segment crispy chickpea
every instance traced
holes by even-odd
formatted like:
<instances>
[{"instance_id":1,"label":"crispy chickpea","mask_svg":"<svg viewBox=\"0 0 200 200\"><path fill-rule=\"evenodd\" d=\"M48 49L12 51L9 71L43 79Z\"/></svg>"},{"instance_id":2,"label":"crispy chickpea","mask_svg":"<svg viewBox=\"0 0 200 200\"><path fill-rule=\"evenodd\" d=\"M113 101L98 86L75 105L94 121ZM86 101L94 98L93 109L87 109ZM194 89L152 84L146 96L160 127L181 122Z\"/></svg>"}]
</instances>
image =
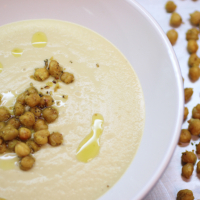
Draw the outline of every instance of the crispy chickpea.
<instances>
[{"instance_id":1,"label":"crispy chickpea","mask_svg":"<svg viewBox=\"0 0 200 200\"><path fill-rule=\"evenodd\" d=\"M197 173L200 174L200 160L197 164Z\"/></svg>"},{"instance_id":2,"label":"crispy chickpea","mask_svg":"<svg viewBox=\"0 0 200 200\"><path fill-rule=\"evenodd\" d=\"M185 164L182 168L182 176L188 179L189 179L193 172L194 168L192 163L189 163Z\"/></svg>"},{"instance_id":3,"label":"crispy chickpea","mask_svg":"<svg viewBox=\"0 0 200 200\"><path fill-rule=\"evenodd\" d=\"M6 150L6 144L4 143L3 142L0 146L0 154L4 153Z\"/></svg>"},{"instance_id":4,"label":"crispy chickpea","mask_svg":"<svg viewBox=\"0 0 200 200\"><path fill-rule=\"evenodd\" d=\"M192 118L199 119L200 119L200 104L198 104L193 108L192 113Z\"/></svg>"},{"instance_id":5,"label":"crispy chickpea","mask_svg":"<svg viewBox=\"0 0 200 200\"><path fill-rule=\"evenodd\" d=\"M180 190L177 194L177 200L194 200L193 192L191 190L185 189L184 190Z\"/></svg>"},{"instance_id":6,"label":"crispy chickpea","mask_svg":"<svg viewBox=\"0 0 200 200\"><path fill-rule=\"evenodd\" d=\"M42 119L38 119L35 123L33 129L34 127L34 131L44 130L48 129L48 126L46 122Z\"/></svg>"},{"instance_id":7,"label":"crispy chickpea","mask_svg":"<svg viewBox=\"0 0 200 200\"><path fill-rule=\"evenodd\" d=\"M22 142L20 142L16 144L15 149L15 153L20 157L24 157L29 155L31 151L28 145Z\"/></svg>"},{"instance_id":8,"label":"crispy chickpea","mask_svg":"<svg viewBox=\"0 0 200 200\"><path fill-rule=\"evenodd\" d=\"M23 113L24 115L25 109L24 105L20 104L22 103L16 102L14 106L14 110L12 111L14 111L14 115L17 116L21 116Z\"/></svg>"},{"instance_id":9,"label":"crispy chickpea","mask_svg":"<svg viewBox=\"0 0 200 200\"><path fill-rule=\"evenodd\" d=\"M25 93L27 94L25 95L29 94L28 95L36 93L38 93L37 89L34 87L32 86L28 88Z\"/></svg>"},{"instance_id":10,"label":"crispy chickpea","mask_svg":"<svg viewBox=\"0 0 200 200\"><path fill-rule=\"evenodd\" d=\"M169 13L174 12L175 11L177 6L176 5L173 1L168 1L165 6L166 11Z\"/></svg>"},{"instance_id":11,"label":"crispy chickpea","mask_svg":"<svg viewBox=\"0 0 200 200\"><path fill-rule=\"evenodd\" d=\"M60 78L62 82L66 83L67 84L72 83L74 80L74 75L70 73L66 72L63 72Z\"/></svg>"},{"instance_id":12,"label":"crispy chickpea","mask_svg":"<svg viewBox=\"0 0 200 200\"><path fill-rule=\"evenodd\" d=\"M184 121L185 121L189 113L188 108L186 106L184 109Z\"/></svg>"},{"instance_id":13,"label":"crispy chickpea","mask_svg":"<svg viewBox=\"0 0 200 200\"><path fill-rule=\"evenodd\" d=\"M26 93L24 92L22 93L18 96L16 101L22 104L23 105L25 105L25 99Z\"/></svg>"},{"instance_id":14,"label":"crispy chickpea","mask_svg":"<svg viewBox=\"0 0 200 200\"><path fill-rule=\"evenodd\" d=\"M196 155L192 152L188 151L187 151L183 153L182 154L182 162L185 163L190 163L195 164L195 163L197 159Z\"/></svg>"},{"instance_id":15,"label":"crispy chickpea","mask_svg":"<svg viewBox=\"0 0 200 200\"><path fill-rule=\"evenodd\" d=\"M189 71L189 76L192 82L193 81L194 82L198 80L200 76L200 68L198 66L194 66L190 68Z\"/></svg>"},{"instance_id":16,"label":"crispy chickpea","mask_svg":"<svg viewBox=\"0 0 200 200\"><path fill-rule=\"evenodd\" d=\"M200 134L200 120L198 119L192 119L192 118L188 121L189 123L188 130L192 135L196 135L196 136Z\"/></svg>"},{"instance_id":17,"label":"crispy chickpea","mask_svg":"<svg viewBox=\"0 0 200 200\"><path fill-rule=\"evenodd\" d=\"M194 54L191 54L189 59L188 62L189 66L192 67L193 67L194 63L196 63L200 64L200 58L195 54L197 53L192 53Z\"/></svg>"},{"instance_id":18,"label":"crispy chickpea","mask_svg":"<svg viewBox=\"0 0 200 200\"><path fill-rule=\"evenodd\" d=\"M182 129L181 132L179 141L182 143L189 143L191 139L191 133L186 129Z\"/></svg>"},{"instance_id":19,"label":"crispy chickpea","mask_svg":"<svg viewBox=\"0 0 200 200\"><path fill-rule=\"evenodd\" d=\"M45 95L41 97L40 102L40 106L41 108L48 107L52 106L54 101L53 102L53 98L49 95Z\"/></svg>"},{"instance_id":20,"label":"crispy chickpea","mask_svg":"<svg viewBox=\"0 0 200 200\"><path fill-rule=\"evenodd\" d=\"M194 40L198 40L200 38L198 37L199 31L195 28L191 28L193 29L189 29L186 34L186 40L192 40L190 39Z\"/></svg>"},{"instance_id":21,"label":"crispy chickpea","mask_svg":"<svg viewBox=\"0 0 200 200\"><path fill-rule=\"evenodd\" d=\"M20 142L19 141L14 139L15 140L9 141L8 145L8 149L14 151L15 149L16 144Z\"/></svg>"},{"instance_id":22,"label":"crispy chickpea","mask_svg":"<svg viewBox=\"0 0 200 200\"><path fill-rule=\"evenodd\" d=\"M197 40L191 40L193 39L189 40L187 45L187 49L190 54L196 53L198 49L198 45L196 41Z\"/></svg>"},{"instance_id":23,"label":"crispy chickpea","mask_svg":"<svg viewBox=\"0 0 200 200\"><path fill-rule=\"evenodd\" d=\"M7 123L7 125L12 125L14 128L18 129L20 126L20 121L19 120L15 118L13 118L9 119L9 121Z\"/></svg>"},{"instance_id":24,"label":"crispy chickpea","mask_svg":"<svg viewBox=\"0 0 200 200\"><path fill-rule=\"evenodd\" d=\"M19 119L21 123L22 124L26 127L32 127L35 123L35 117L33 113L29 112L25 112L22 116L21 115Z\"/></svg>"},{"instance_id":25,"label":"crispy chickpea","mask_svg":"<svg viewBox=\"0 0 200 200\"><path fill-rule=\"evenodd\" d=\"M47 143L48 141L48 137L50 134L48 130L41 130L36 132L35 132L34 136L34 140L37 144L42 145Z\"/></svg>"},{"instance_id":26,"label":"crispy chickpea","mask_svg":"<svg viewBox=\"0 0 200 200\"><path fill-rule=\"evenodd\" d=\"M33 158L33 157L29 155L30 156L27 156L23 157L20 163L20 169L24 170L25 171L26 171L32 168L35 162L35 158Z\"/></svg>"},{"instance_id":27,"label":"crispy chickpea","mask_svg":"<svg viewBox=\"0 0 200 200\"><path fill-rule=\"evenodd\" d=\"M49 78L49 73L47 69L45 68L39 68L35 70L34 76L35 80L39 81L43 81Z\"/></svg>"},{"instance_id":28,"label":"crispy chickpea","mask_svg":"<svg viewBox=\"0 0 200 200\"><path fill-rule=\"evenodd\" d=\"M6 126L5 122L0 122L0 130Z\"/></svg>"},{"instance_id":29,"label":"crispy chickpea","mask_svg":"<svg viewBox=\"0 0 200 200\"><path fill-rule=\"evenodd\" d=\"M32 112L35 116L36 117L40 117L42 112L40 108L36 107L32 107L30 110L30 112Z\"/></svg>"},{"instance_id":30,"label":"crispy chickpea","mask_svg":"<svg viewBox=\"0 0 200 200\"><path fill-rule=\"evenodd\" d=\"M177 13L173 12L175 13L172 13L170 20L170 25L174 27L179 27L181 25L182 21L182 20L181 16Z\"/></svg>"},{"instance_id":31,"label":"crispy chickpea","mask_svg":"<svg viewBox=\"0 0 200 200\"><path fill-rule=\"evenodd\" d=\"M51 146L60 146L58 145L62 144L63 140L63 138L62 134L61 134L58 132L54 132L49 136L48 141Z\"/></svg>"},{"instance_id":32,"label":"crispy chickpea","mask_svg":"<svg viewBox=\"0 0 200 200\"><path fill-rule=\"evenodd\" d=\"M200 154L200 143L196 145L196 153L199 154Z\"/></svg>"},{"instance_id":33,"label":"crispy chickpea","mask_svg":"<svg viewBox=\"0 0 200 200\"><path fill-rule=\"evenodd\" d=\"M57 79L59 79L60 76L62 72L62 68L60 67L58 62L54 60L51 60L49 66L49 74Z\"/></svg>"},{"instance_id":34,"label":"crispy chickpea","mask_svg":"<svg viewBox=\"0 0 200 200\"><path fill-rule=\"evenodd\" d=\"M193 89L191 88L185 88L184 91L185 102L188 102L193 94Z\"/></svg>"},{"instance_id":35,"label":"crispy chickpea","mask_svg":"<svg viewBox=\"0 0 200 200\"><path fill-rule=\"evenodd\" d=\"M31 136L31 132L28 128L22 127L19 129L19 138L22 140L28 140Z\"/></svg>"},{"instance_id":36,"label":"crispy chickpea","mask_svg":"<svg viewBox=\"0 0 200 200\"><path fill-rule=\"evenodd\" d=\"M37 144L32 140L28 140L26 143L33 152L35 152L39 150L40 148L38 144Z\"/></svg>"},{"instance_id":37,"label":"crispy chickpea","mask_svg":"<svg viewBox=\"0 0 200 200\"><path fill-rule=\"evenodd\" d=\"M16 129L11 125L6 125L2 130L1 128L0 135L3 139L5 141L9 141L15 139L18 135L18 130Z\"/></svg>"},{"instance_id":38,"label":"crispy chickpea","mask_svg":"<svg viewBox=\"0 0 200 200\"><path fill-rule=\"evenodd\" d=\"M198 11L193 12L195 13L190 14L190 21L192 25L199 25L200 23L200 12Z\"/></svg>"},{"instance_id":39,"label":"crispy chickpea","mask_svg":"<svg viewBox=\"0 0 200 200\"><path fill-rule=\"evenodd\" d=\"M11 116L11 115L7 108L3 107L0 107L0 122L7 121Z\"/></svg>"},{"instance_id":40,"label":"crispy chickpea","mask_svg":"<svg viewBox=\"0 0 200 200\"><path fill-rule=\"evenodd\" d=\"M167 36L172 45L174 45L176 42L178 38L178 32L177 34L176 30L172 29L167 32Z\"/></svg>"},{"instance_id":41,"label":"crispy chickpea","mask_svg":"<svg viewBox=\"0 0 200 200\"><path fill-rule=\"evenodd\" d=\"M44 119L48 122L46 123L51 123L55 121L58 117L58 112L55 108L51 107L47 108L46 107L43 111L43 115Z\"/></svg>"},{"instance_id":42,"label":"crispy chickpea","mask_svg":"<svg viewBox=\"0 0 200 200\"><path fill-rule=\"evenodd\" d=\"M38 93L34 93L30 94L25 97L25 101L27 105L31 107L35 107L35 106L39 105L40 101L40 97Z\"/></svg>"}]
</instances>

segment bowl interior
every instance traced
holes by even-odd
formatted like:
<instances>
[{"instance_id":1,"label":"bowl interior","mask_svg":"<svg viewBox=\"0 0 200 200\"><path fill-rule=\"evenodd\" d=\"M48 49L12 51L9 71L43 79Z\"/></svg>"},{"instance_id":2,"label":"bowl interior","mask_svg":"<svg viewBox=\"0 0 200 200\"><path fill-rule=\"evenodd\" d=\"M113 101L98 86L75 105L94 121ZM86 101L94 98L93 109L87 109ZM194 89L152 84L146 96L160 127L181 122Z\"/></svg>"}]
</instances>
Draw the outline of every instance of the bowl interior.
<instances>
[{"instance_id":1,"label":"bowl interior","mask_svg":"<svg viewBox=\"0 0 200 200\"><path fill-rule=\"evenodd\" d=\"M108 200L113 199L118 200L141 199L151 188L162 173L170 159L177 142L182 122L183 110L183 93L182 78L175 55L168 41L162 31L154 20L136 3L130 0L102 0L82 0L78 1L64 0L54 1L56 0L30 1L23 0L19 1L12 1L2 0L0 3L0 12L3 17L0 20L0 25L22 20L35 19L55 19L73 22L91 29L102 35L115 45L125 56L132 65L138 76L144 93L146 112L146 118L144 132L141 144L135 157L129 168L120 180L104 195L99 200Z\"/></svg>"}]
</instances>

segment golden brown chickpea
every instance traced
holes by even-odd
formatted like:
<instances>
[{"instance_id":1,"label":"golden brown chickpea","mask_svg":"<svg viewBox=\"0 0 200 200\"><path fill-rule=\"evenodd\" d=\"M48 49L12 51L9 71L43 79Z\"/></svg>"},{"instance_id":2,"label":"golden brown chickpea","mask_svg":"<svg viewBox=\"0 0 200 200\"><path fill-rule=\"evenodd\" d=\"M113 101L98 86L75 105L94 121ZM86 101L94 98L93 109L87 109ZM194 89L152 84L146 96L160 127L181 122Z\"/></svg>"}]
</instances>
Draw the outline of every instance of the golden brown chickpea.
<instances>
[{"instance_id":1,"label":"golden brown chickpea","mask_svg":"<svg viewBox=\"0 0 200 200\"><path fill-rule=\"evenodd\" d=\"M200 134L200 120L198 119L192 119L192 118L188 121L189 123L188 130L192 135L196 135L196 136Z\"/></svg>"},{"instance_id":2,"label":"golden brown chickpea","mask_svg":"<svg viewBox=\"0 0 200 200\"><path fill-rule=\"evenodd\" d=\"M4 153L6 150L6 144L4 143L0 145L0 154Z\"/></svg>"},{"instance_id":3,"label":"golden brown chickpea","mask_svg":"<svg viewBox=\"0 0 200 200\"><path fill-rule=\"evenodd\" d=\"M31 107L35 107L35 106L39 105L40 101L40 97L38 93L34 93L30 94L25 97L25 101L27 105Z\"/></svg>"},{"instance_id":4,"label":"golden brown chickpea","mask_svg":"<svg viewBox=\"0 0 200 200\"><path fill-rule=\"evenodd\" d=\"M25 126L26 127L32 127L35 123L35 117L33 113L29 112L25 112L22 116L21 115L19 119L21 123L21 124Z\"/></svg>"},{"instance_id":5,"label":"golden brown chickpea","mask_svg":"<svg viewBox=\"0 0 200 200\"><path fill-rule=\"evenodd\" d=\"M40 130L44 130L48 129L48 126L46 122L42 119L38 119L35 123L33 129L34 127L34 131L36 131L36 132Z\"/></svg>"},{"instance_id":6,"label":"golden brown chickpea","mask_svg":"<svg viewBox=\"0 0 200 200\"><path fill-rule=\"evenodd\" d=\"M41 97L40 102L40 106L41 108L48 107L52 106L54 101L53 100L51 96L49 95L45 95Z\"/></svg>"},{"instance_id":7,"label":"golden brown chickpea","mask_svg":"<svg viewBox=\"0 0 200 200\"><path fill-rule=\"evenodd\" d=\"M29 155L30 156L27 156L23 157L20 163L20 169L24 170L25 171L26 171L32 168L35 162L35 158L33 158L33 157Z\"/></svg>"},{"instance_id":8,"label":"golden brown chickpea","mask_svg":"<svg viewBox=\"0 0 200 200\"><path fill-rule=\"evenodd\" d=\"M8 149L14 151L15 149L16 144L20 142L19 141L14 139L15 140L13 140L8 143Z\"/></svg>"},{"instance_id":9,"label":"golden brown chickpea","mask_svg":"<svg viewBox=\"0 0 200 200\"><path fill-rule=\"evenodd\" d=\"M196 153L199 154L200 154L200 143L196 145Z\"/></svg>"},{"instance_id":10,"label":"golden brown chickpea","mask_svg":"<svg viewBox=\"0 0 200 200\"><path fill-rule=\"evenodd\" d=\"M12 111L14 111L14 115L17 116L21 116L23 113L24 115L25 109L24 105L20 104L22 103L16 102L14 106L14 110Z\"/></svg>"},{"instance_id":11,"label":"golden brown chickpea","mask_svg":"<svg viewBox=\"0 0 200 200\"><path fill-rule=\"evenodd\" d=\"M15 118L13 118L9 119L9 121L7 123L7 125L12 125L14 128L18 129L20 126L20 121L19 120Z\"/></svg>"},{"instance_id":12,"label":"golden brown chickpea","mask_svg":"<svg viewBox=\"0 0 200 200\"><path fill-rule=\"evenodd\" d=\"M198 29L194 28L190 29L189 29L186 34L186 40L198 40L199 39L198 35L199 33Z\"/></svg>"},{"instance_id":13,"label":"golden brown chickpea","mask_svg":"<svg viewBox=\"0 0 200 200\"><path fill-rule=\"evenodd\" d=\"M182 20L181 16L177 13L173 12L175 13L172 13L170 20L170 25L174 27L179 27L181 25L182 21Z\"/></svg>"},{"instance_id":14,"label":"golden brown chickpea","mask_svg":"<svg viewBox=\"0 0 200 200\"><path fill-rule=\"evenodd\" d=\"M184 190L180 190L177 194L177 200L194 200L193 192L191 190L185 189Z\"/></svg>"},{"instance_id":15,"label":"golden brown chickpea","mask_svg":"<svg viewBox=\"0 0 200 200\"><path fill-rule=\"evenodd\" d=\"M200 174L200 160L197 164L197 173Z\"/></svg>"},{"instance_id":16,"label":"golden brown chickpea","mask_svg":"<svg viewBox=\"0 0 200 200\"><path fill-rule=\"evenodd\" d=\"M66 72L63 72L60 78L62 82L66 83L67 84L72 83L74 80L74 75L70 73Z\"/></svg>"},{"instance_id":17,"label":"golden brown chickpea","mask_svg":"<svg viewBox=\"0 0 200 200\"><path fill-rule=\"evenodd\" d=\"M167 36L172 45L174 45L176 42L178 38L178 32L177 34L176 30L172 29L167 32Z\"/></svg>"},{"instance_id":18,"label":"golden brown chickpea","mask_svg":"<svg viewBox=\"0 0 200 200\"><path fill-rule=\"evenodd\" d=\"M25 94L28 95L36 93L38 93L37 89L34 87L33 86L29 87L26 91Z\"/></svg>"},{"instance_id":19,"label":"golden brown chickpea","mask_svg":"<svg viewBox=\"0 0 200 200\"><path fill-rule=\"evenodd\" d=\"M175 11L177 6L176 5L173 1L168 1L165 6L166 11L169 13L174 12Z\"/></svg>"},{"instance_id":20,"label":"golden brown chickpea","mask_svg":"<svg viewBox=\"0 0 200 200\"><path fill-rule=\"evenodd\" d=\"M196 155L192 152L188 151L187 151L183 153L182 154L182 162L185 163L190 163L195 164L197 159Z\"/></svg>"},{"instance_id":21,"label":"golden brown chickpea","mask_svg":"<svg viewBox=\"0 0 200 200\"><path fill-rule=\"evenodd\" d=\"M191 139L191 135L189 131L186 129L182 129L181 132L179 141L182 143L189 143Z\"/></svg>"},{"instance_id":22,"label":"golden brown chickpea","mask_svg":"<svg viewBox=\"0 0 200 200\"><path fill-rule=\"evenodd\" d=\"M48 137L50 134L48 130L41 130L36 132L35 132L34 136L34 140L37 144L42 145L46 144L48 141Z\"/></svg>"},{"instance_id":23,"label":"golden brown chickpea","mask_svg":"<svg viewBox=\"0 0 200 200\"><path fill-rule=\"evenodd\" d=\"M24 127L21 127L19 130L19 138L22 140L28 140L31 136L31 131L28 129Z\"/></svg>"},{"instance_id":24,"label":"golden brown chickpea","mask_svg":"<svg viewBox=\"0 0 200 200\"><path fill-rule=\"evenodd\" d=\"M200 119L200 104L197 104L196 107L193 108L192 113L192 118L199 119Z\"/></svg>"},{"instance_id":25,"label":"golden brown chickpea","mask_svg":"<svg viewBox=\"0 0 200 200\"><path fill-rule=\"evenodd\" d=\"M2 130L1 128L0 135L3 139L5 141L9 141L15 139L18 135L18 130L16 129L11 125L6 125Z\"/></svg>"},{"instance_id":26,"label":"golden brown chickpea","mask_svg":"<svg viewBox=\"0 0 200 200\"><path fill-rule=\"evenodd\" d=\"M47 108L45 108L42 113L43 113L43 115L44 119L48 122L46 123L51 123L55 121L58 117L58 112L55 108L51 107Z\"/></svg>"},{"instance_id":27,"label":"golden brown chickpea","mask_svg":"<svg viewBox=\"0 0 200 200\"><path fill-rule=\"evenodd\" d=\"M54 60L51 60L49 66L49 74L57 79L59 79L60 76L62 72L62 68L60 67L58 62Z\"/></svg>"},{"instance_id":28,"label":"golden brown chickpea","mask_svg":"<svg viewBox=\"0 0 200 200\"><path fill-rule=\"evenodd\" d=\"M190 14L190 21L192 25L199 25L200 23L200 12L198 11L193 12L195 13Z\"/></svg>"},{"instance_id":29,"label":"golden brown chickpea","mask_svg":"<svg viewBox=\"0 0 200 200\"><path fill-rule=\"evenodd\" d=\"M7 121L11 116L11 115L7 108L3 107L0 107L0 122Z\"/></svg>"},{"instance_id":30,"label":"golden brown chickpea","mask_svg":"<svg viewBox=\"0 0 200 200\"><path fill-rule=\"evenodd\" d=\"M63 140L63 138L62 134L61 134L58 132L54 132L49 136L48 141L51 146L60 146L58 145L62 144Z\"/></svg>"},{"instance_id":31,"label":"golden brown chickpea","mask_svg":"<svg viewBox=\"0 0 200 200\"><path fill-rule=\"evenodd\" d=\"M190 54L196 53L198 49L198 45L196 41L197 40L189 40L187 45L187 49Z\"/></svg>"},{"instance_id":32,"label":"golden brown chickpea","mask_svg":"<svg viewBox=\"0 0 200 200\"><path fill-rule=\"evenodd\" d=\"M20 157L24 157L29 155L31 151L28 145L22 142L20 142L16 144L15 149L15 153Z\"/></svg>"},{"instance_id":33,"label":"golden brown chickpea","mask_svg":"<svg viewBox=\"0 0 200 200\"><path fill-rule=\"evenodd\" d=\"M35 80L39 81L43 81L49 78L49 73L47 69L45 68L39 68L35 70L34 76Z\"/></svg>"},{"instance_id":34,"label":"golden brown chickpea","mask_svg":"<svg viewBox=\"0 0 200 200\"><path fill-rule=\"evenodd\" d=\"M184 121L185 121L189 113L188 108L186 106L184 109Z\"/></svg>"},{"instance_id":35,"label":"golden brown chickpea","mask_svg":"<svg viewBox=\"0 0 200 200\"><path fill-rule=\"evenodd\" d=\"M182 176L188 179L189 179L193 172L194 168L192 163L189 163L185 164L182 168Z\"/></svg>"},{"instance_id":36,"label":"golden brown chickpea","mask_svg":"<svg viewBox=\"0 0 200 200\"><path fill-rule=\"evenodd\" d=\"M200 68L199 67L194 65L194 66L189 69L189 76L192 82L193 81L194 82L198 80L200 76Z\"/></svg>"},{"instance_id":37,"label":"golden brown chickpea","mask_svg":"<svg viewBox=\"0 0 200 200\"><path fill-rule=\"evenodd\" d=\"M0 130L5 127L6 123L5 125L5 122L0 122Z\"/></svg>"},{"instance_id":38,"label":"golden brown chickpea","mask_svg":"<svg viewBox=\"0 0 200 200\"><path fill-rule=\"evenodd\" d=\"M32 112L35 116L36 117L40 117L42 112L40 108L36 107L32 107L30 110L30 112Z\"/></svg>"},{"instance_id":39,"label":"golden brown chickpea","mask_svg":"<svg viewBox=\"0 0 200 200\"><path fill-rule=\"evenodd\" d=\"M33 152L35 152L39 150L40 148L41 147L32 140L28 140L26 143Z\"/></svg>"},{"instance_id":40,"label":"golden brown chickpea","mask_svg":"<svg viewBox=\"0 0 200 200\"><path fill-rule=\"evenodd\" d=\"M22 104L23 105L25 105L25 99L26 93L24 92L22 93L18 96L16 101Z\"/></svg>"},{"instance_id":41,"label":"golden brown chickpea","mask_svg":"<svg viewBox=\"0 0 200 200\"><path fill-rule=\"evenodd\" d=\"M191 88L185 88L184 90L185 102L188 102L193 94L193 89Z\"/></svg>"},{"instance_id":42,"label":"golden brown chickpea","mask_svg":"<svg viewBox=\"0 0 200 200\"><path fill-rule=\"evenodd\" d=\"M196 63L200 64L200 58L194 53L192 54L191 54L189 59L188 62L189 66L192 67L193 67L194 63Z\"/></svg>"}]
</instances>

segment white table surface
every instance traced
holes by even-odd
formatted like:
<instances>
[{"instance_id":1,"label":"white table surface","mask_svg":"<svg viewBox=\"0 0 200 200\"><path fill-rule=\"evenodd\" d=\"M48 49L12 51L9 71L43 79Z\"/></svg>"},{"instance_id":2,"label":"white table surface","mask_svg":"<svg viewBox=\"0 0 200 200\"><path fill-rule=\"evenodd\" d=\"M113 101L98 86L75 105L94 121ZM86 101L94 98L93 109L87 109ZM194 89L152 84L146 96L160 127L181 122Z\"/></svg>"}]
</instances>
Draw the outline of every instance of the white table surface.
<instances>
[{"instance_id":1,"label":"white table surface","mask_svg":"<svg viewBox=\"0 0 200 200\"><path fill-rule=\"evenodd\" d=\"M144 200L171 200L176 199L177 192L182 189L188 189L192 190L195 198L195 200L200 199L200 176L197 175L195 166L193 174L189 180L185 179L181 176L181 171L182 167L181 162L181 155L185 150L189 151L195 149L195 144L200 142L199 138L195 137L192 140L193 146L192 143L181 146L177 146L173 156L166 170L163 175L153 189L149 193ZM174 47L174 50L178 58L182 74L184 78L184 87L193 87L194 91L192 98L186 105L189 110L189 114L186 121L183 124L183 129L188 127L187 119L188 121L191 117L191 112L193 107L200 103L200 78L197 82L193 83L189 80L188 75L189 68L187 63L188 63L189 54L186 49L187 43L185 36L186 31L192 27L189 21L189 14L197 10L200 11L200 0L195 1L189 0L174 0L177 6L176 12L178 12L182 17L183 23L180 27L176 29L179 35L178 40ZM137 2L143 6L154 18L158 23L164 31L166 33L170 28L169 22L171 14L166 12L164 7L167 0L137 0ZM200 48L196 54L200 57ZM200 46L200 38L198 41L199 48ZM198 160L199 162L200 156Z\"/></svg>"}]
</instances>

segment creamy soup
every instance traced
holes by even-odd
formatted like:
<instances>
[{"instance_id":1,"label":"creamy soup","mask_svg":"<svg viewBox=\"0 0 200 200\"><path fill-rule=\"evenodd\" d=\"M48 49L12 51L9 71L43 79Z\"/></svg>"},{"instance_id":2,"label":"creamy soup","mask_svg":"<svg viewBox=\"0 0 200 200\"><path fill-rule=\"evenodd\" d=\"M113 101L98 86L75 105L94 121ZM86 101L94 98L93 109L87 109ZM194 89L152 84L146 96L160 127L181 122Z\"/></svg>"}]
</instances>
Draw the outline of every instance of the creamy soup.
<instances>
[{"instance_id":1,"label":"creamy soup","mask_svg":"<svg viewBox=\"0 0 200 200\"><path fill-rule=\"evenodd\" d=\"M83 27L70 23L60 21L48 20L34 20L15 23L0 27L0 78L1 82L0 87L0 91L3 96L1 106L12 107L15 102L16 96L29 87L31 82L40 91L44 93L52 91L52 95L55 100L55 106L59 111L59 118L53 123L49 125L49 132L58 131L64 135L64 143L58 147L51 147L47 144L34 154L36 161L34 167L30 170L25 172L19 169L18 160L14 154L10 155L0 154L0 197L9 200L45 200L43 199L54 200L66 199L73 200L92 200L96 199L109 190L120 178L129 166L135 155L139 146L143 131L145 114L143 93L138 79L132 67L123 55L112 44L102 37L94 32ZM60 82L60 88L54 93L54 85L47 90L43 87L53 81L52 77L43 82L38 82L29 77L34 74L34 69L44 67L44 59L49 59L53 56L65 70L66 71L74 74L75 80L72 84L67 84ZM76 153L79 146L84 139L91 131L92 116L96 113L100 114L103 118L104 122L104 127L99 137L100 145L99 151L96 156L88 162L83 162L77 159ZM45 40L42 45L37 46L37 38L35 42L33 35L40 32L40 40ZM63 95L68 95L68 99L63 97Z\"/></svg>"}]
</instances>

